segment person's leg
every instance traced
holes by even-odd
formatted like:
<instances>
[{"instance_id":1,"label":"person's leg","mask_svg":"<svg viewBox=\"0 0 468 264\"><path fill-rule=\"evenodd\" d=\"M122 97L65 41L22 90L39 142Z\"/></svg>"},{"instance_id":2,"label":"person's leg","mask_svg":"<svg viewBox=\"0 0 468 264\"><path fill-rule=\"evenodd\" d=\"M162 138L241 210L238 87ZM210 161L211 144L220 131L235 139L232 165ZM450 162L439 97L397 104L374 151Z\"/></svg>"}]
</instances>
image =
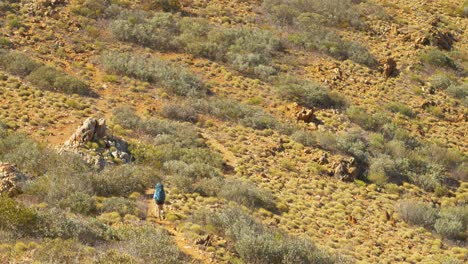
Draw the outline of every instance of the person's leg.
<instances>
[{"instance_id":1,"label":"person's leg","mask_svg":"<svg viewBox=\"0 0 468 264\"><path fill-rule=\"evenodd\" d=\"M163 206L162 204L157 204L158 210L158 216L160 220L162 220L162 216Z\"/></svg>"}]
</instances>

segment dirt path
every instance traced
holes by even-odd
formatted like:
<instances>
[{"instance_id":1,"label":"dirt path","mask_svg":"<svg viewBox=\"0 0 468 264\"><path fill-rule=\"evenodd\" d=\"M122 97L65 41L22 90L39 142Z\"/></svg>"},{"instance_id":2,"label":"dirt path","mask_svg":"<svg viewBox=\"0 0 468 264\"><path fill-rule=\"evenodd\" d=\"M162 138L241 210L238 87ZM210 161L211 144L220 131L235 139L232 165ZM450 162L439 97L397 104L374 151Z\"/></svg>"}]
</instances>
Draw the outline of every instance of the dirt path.
<instances>
[{"instance_id":1,"label":"dirt path","mask_svg":"<svg viewBox=\"0 0 468 264\"><path fill-rule=\"evenodd\" d=\"M189 241L182 232L179 232L175 225L171 222L163 220L163 221L159 220L157 213L155 204L153 199L149 198L147 201L148 210L147 213L147 223L150 224L159 226L167 230L174 240L181 251L192 259L191 263L203 263L208 264L215 263L201 250L195 245L193 241ZM147 197L151 197L154 192L154 189L148 189L146 192Z\"/></svg>"}]
</instances>

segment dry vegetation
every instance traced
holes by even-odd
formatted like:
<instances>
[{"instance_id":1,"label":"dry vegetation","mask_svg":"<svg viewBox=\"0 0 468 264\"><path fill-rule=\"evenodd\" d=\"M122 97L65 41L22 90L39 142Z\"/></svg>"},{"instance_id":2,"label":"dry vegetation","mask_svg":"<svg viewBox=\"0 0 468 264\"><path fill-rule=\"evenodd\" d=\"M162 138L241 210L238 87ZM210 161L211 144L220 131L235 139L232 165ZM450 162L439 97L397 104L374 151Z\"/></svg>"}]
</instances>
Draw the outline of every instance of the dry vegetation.
<instances>
[{"instance_id":1,"label":"dry vegetation","mask_svg":"<svg viewBox=\"0 0 468 264\"><path fill-rule=\"evenodd\" d=\"M467 142L467 1L391 1L311 0L218 1L184 0L113 0L27 1L0 0L0 162L8 162L30 176L15 197L0 196L0 263L155 263L317 263L466 263L467 259L468 189ZM127 165L116 157L110 166L97 168L76 154L57 150L85 118L91 116L106 117L110 133L127 141L132 159ZM166 183L168 199L165 221L155 220L153 202L149 194L157 181ZM359 175L350 183L330 177L339 161L353 157ZM295 114L301 107L314 108L317 124L297 122ZM390 56L398 65L392 77L386 78L383 62ZM450 49L440 48L440 35L447 31L454 37ZM85 146L89 152L97 154L105 143L96 141ZM329 162L321 162L325 154Z\"/></svg>"}]
</instances>

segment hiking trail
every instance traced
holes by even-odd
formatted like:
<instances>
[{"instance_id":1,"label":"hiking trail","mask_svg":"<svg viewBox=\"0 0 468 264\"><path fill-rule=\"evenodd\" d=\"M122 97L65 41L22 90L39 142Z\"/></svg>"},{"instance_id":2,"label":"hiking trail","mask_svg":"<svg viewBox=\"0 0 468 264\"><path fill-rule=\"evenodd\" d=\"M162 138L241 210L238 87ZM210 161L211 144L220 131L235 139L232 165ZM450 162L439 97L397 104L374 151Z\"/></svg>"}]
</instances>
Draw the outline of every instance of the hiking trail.
<instances>
[{"instance_id":1,"label":"hiking trail","mask_svg":"<svg viewBox=\"0 0 468 264\"><path fill-rule=\"evenodd\" d=\"M179 231L174 223L166 220L159 220L156 212L156 206L153 198L154 189L148 189L146 192L146 197L149 197L146 199L147 207L147 217L146 222L149 224L158 226L164 229L172 236L178 247L184 254L191 258L191 263L203 263L208 264L215 263L207 256L206 252L204 252L196 246L194 242L187 239L182 232ZM167 210L167 207L164 208Z\"/></svg>"}]
</instances>

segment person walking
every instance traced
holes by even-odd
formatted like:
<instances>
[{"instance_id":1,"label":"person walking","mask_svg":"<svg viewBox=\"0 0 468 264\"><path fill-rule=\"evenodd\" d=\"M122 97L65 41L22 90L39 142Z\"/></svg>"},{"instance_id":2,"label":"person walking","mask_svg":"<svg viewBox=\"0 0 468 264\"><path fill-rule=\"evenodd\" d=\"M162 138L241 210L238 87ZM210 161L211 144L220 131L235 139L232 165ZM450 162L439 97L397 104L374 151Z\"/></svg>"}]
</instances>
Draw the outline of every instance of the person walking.
<instances>
[{"instance_id":1,"label":"person walking","mask_svg":"<svg viewBox=\"0 0 468 264\"><path fill-rule=\"evenodd\" d=\"M157 206L158 210L158 216L160 220L163 220L164 216L164 205L166 196L165 194L164 187L162 183L157 183L155 187L154 197L153 195L153 197Z\"/></svg>"}]
</instances>

